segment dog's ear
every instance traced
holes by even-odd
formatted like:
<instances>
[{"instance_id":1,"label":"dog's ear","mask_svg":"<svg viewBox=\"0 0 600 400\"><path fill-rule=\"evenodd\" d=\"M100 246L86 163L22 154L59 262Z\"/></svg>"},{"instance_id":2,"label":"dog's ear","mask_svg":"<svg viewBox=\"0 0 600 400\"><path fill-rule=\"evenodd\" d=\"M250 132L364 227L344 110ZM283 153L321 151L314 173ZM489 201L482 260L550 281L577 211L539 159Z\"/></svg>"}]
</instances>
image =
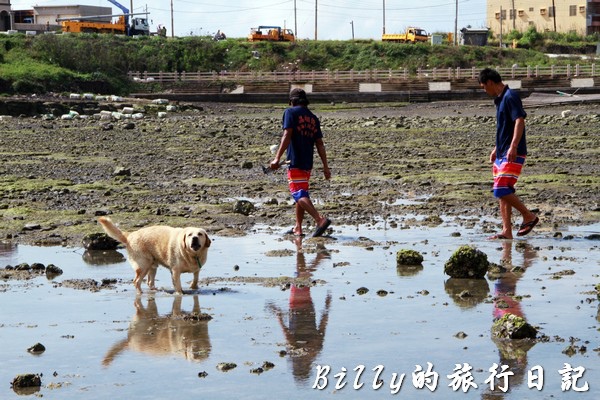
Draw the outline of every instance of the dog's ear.
<instances>
[{"instance_id":1,"label":"dog's ear","mask_svg":"<svg viewBox=\"0 0 600 400\"><path fill-rule=\"evenodd\" d=\"M211 241L208 235L206 234L205 233L206 238L205 245L206 248L210 247L211 243Z\"/></svg>"}]
</instances>

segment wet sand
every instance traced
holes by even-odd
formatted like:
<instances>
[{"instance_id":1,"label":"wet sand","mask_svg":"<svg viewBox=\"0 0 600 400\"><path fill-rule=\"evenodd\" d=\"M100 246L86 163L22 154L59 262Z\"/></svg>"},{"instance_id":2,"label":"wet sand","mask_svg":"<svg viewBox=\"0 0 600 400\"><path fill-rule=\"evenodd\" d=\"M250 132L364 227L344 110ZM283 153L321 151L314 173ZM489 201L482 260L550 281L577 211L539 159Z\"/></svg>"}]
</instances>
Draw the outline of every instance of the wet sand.
<instances>
[{"instance_id":1,"label":"wet sand","mask_svg":"<svg viewBox=\"0 0 600 400\"><path fill-rule=\"evenodd\" d=\"M179 226L196 224L221 235L245 234L257 223L288 229L293 220L284 172L264 175L261 168L271 161L270 146L279 143L282 106L203 104L195 110L171 114L169 118L103 122L91 118L68 121L21 118L1 122L3 134L0 140L2 185L0 236L21 244L59 244L79 246L84 235L101 231L96 222L97 215L109 214L126 229L157 223ZM338 104L334 105L315 104L313 110L321 117L333 179L324 181L318 162L311 181L313 197L321 210L339 225L363 224L392 215L420 214L430 216L429 225L441 215L473 217L498 217L497 203L491 195L491 167L487 158L494 143L495 115L492 101L383 105ZM598 220L598 203L600 134L596 128L599 119L595 105L569 105L570 114L563 105L528 109L527 128L530 153L517 191L524 201L542 216L538 230L550 233L564 225L584 224ZM498 229L492 225L485 230L492 232Z\"/></svg>"}]
</instances>

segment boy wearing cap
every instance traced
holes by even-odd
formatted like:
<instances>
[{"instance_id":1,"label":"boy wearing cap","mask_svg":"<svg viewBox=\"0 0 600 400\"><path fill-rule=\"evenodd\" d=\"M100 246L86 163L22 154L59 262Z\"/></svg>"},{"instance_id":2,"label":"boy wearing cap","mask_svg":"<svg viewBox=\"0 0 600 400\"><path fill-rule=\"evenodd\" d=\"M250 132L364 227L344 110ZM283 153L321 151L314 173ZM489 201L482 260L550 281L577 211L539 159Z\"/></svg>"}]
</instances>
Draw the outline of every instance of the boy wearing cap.
<instances>
[{"instance_id":1,"label":"boy wearing cap","mask_svg":"<svg viewBox=\"0 0 600 400\"><path fill-rule=\"evenodd\" d=\"M331 220L321 215L316 209L309 196L309 181L313 165L314 146L317 148L317 152L322 161L325 179L330 179L331 173L329 168L319 120L308 108L309 102L304 90L296 88L290 92L289 103L291 107L287 108L283 115L283 134L280 145L270 166L273 170L279 168L283 152L287 150L288 170L288 182L291 194L295 202L296 224L288 233L303 237L302 224L306 211L315 221L316 227L312 237L321 236L331 224Z\"/></svg>"}]
</instances>

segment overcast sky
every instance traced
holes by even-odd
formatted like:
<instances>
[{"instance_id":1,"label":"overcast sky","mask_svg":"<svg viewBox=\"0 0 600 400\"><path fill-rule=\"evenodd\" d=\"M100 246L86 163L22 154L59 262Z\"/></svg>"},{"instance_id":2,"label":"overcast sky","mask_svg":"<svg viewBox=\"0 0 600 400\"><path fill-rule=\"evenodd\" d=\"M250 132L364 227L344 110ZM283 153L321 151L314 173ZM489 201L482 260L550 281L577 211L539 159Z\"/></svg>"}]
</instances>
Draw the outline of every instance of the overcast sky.
<instances>
[{"instance_id":1,"label":"overcast sky","mask_svg":"<svg viewBox=\"0 0 600 400\"><path fill-rule=\"evenodd\" d=\"M430 32L454 32L456 0L429 0L423 1L403 0L195 0L116 0L129 9L133 1L133 11L137 13L148 10L152 31L160 24L166 26L169 37L173 26L176 36L200 35L212 34L218 30L222 31L229 37L246 37L252 28L261 25L270 25L286 27L294 30L297 24L297 38L302 39L315 39L315 14L317 21L317 38L323 40L351 40L353 30L355 39L380 39L384 22L384 3L385 5L385 33L397 33L409 26L418 26ZM486 0L458 0L458 29L469 25L475 28L485 27ZM36 5L74 5L79 4L112 7L115 14L121 13L119 9L106 0L11 0L12 9L29 9ZM173 25L171 21L171 9L173 17Z\"/></svg>"}]
</instances>

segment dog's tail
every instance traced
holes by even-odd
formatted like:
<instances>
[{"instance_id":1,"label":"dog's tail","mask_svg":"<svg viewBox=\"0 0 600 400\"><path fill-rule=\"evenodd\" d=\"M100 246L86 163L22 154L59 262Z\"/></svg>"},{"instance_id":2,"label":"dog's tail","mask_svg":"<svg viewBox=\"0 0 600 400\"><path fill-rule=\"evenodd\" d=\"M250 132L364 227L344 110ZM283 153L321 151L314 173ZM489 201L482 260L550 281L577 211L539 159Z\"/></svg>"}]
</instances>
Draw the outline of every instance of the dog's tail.
<instances>
[{"instance_id":1,"label":"dog's tail","mask_svg":"<svg viewBox=\"0 0 600 400\"><path fill-rule=\"evenodd\" d=\"M127 244L128 242L127 238L127 234L123 232L114 224L110 218L106 217L101 217L97 220L102 226L106 233L112 238L123 244Z\"/></svg>"}]
</instances>

